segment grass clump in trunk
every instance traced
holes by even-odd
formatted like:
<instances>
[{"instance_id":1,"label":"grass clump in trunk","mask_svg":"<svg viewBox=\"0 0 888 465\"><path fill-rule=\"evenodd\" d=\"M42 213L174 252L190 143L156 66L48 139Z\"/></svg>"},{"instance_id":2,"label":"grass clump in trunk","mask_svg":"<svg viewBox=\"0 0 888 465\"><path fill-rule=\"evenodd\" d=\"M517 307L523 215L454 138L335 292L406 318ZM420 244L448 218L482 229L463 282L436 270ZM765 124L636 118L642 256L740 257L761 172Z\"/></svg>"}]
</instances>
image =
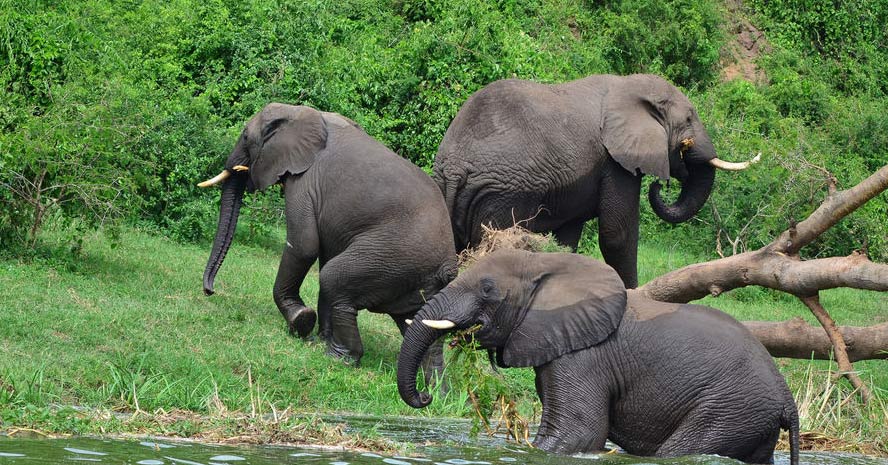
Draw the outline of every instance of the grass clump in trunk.
<instances>
[{"instance_id":1,"label":"grass clump in trunk","mask_svg":"<svg viewBox=\"0 0 888 465\"><path fill-rule=\"evenodd\" d=\"M528 369L512 369L502 373L496 370L493 355L480 350L471 335L478 327L474 327L456 333L449 344L452 349L448 356L446 372L452 388L465 390L474 414L471 435L477 435L483 429L486 434L492 435L504 432L508 438L517 442L530 444L530 425L534 424L541 409L538 399L521 386L533 385L533 371ZM483 225L483 238L476 247L464 250L459 257L460 268L464 269L497 250L514 249L536 252L570 252L569 248L557 244L552 234L544 235L533 233L517 225L499 231Z\"/></svg>"}]
</instances>

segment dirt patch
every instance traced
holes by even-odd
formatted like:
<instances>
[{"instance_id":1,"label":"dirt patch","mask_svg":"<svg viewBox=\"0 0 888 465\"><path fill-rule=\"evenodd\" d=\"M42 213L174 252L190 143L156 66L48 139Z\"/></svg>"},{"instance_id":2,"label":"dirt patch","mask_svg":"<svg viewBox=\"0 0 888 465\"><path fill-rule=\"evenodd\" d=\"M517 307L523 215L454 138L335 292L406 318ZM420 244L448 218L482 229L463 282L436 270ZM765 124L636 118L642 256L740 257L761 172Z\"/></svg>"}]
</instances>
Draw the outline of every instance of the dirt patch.
<instances>
[{"instance_id":1,"label":"dirt patch","mask_svg":"<svg viewBox=\"0 0 888 465\"><path fill-rule=\"evenodd\" d=\"M877 442L853 441L839 438L815 431L805 431L799 433L799 449L805 451L836 452L846 452L866 455L883 457L888 456L888 446ZM788 433L783 431L776 447L778 450L789 451Z\"/></svg>"},{"instance_id":2,"label":"dirt patch","mask_svg":"<svg viewBox=\"0 0 888 465\"><path fill-rule=\"evenodd\" d=\"M567 25L573 37L577 40L582 40L582 35L578 23L574 17L570 17L567 21Z\"/></svg>"},{"instance_id":3,"label":"dirt patch","mask_svg":"<svg viewBox=\"0 0 888 465\"><path fill-rule=\"evenodd\" d=\"M745 9L742 0L727 0L725 3L727 11L727 25L730 38L727 44L721 51L721 79L726 82L740 77L756 84L765 84L768 80L766 73L757 66L755 62L759 56L770 52L772 48L766 39L764 33L755 26L748 20L749 12Z\"/></svg>"}]
</instances>

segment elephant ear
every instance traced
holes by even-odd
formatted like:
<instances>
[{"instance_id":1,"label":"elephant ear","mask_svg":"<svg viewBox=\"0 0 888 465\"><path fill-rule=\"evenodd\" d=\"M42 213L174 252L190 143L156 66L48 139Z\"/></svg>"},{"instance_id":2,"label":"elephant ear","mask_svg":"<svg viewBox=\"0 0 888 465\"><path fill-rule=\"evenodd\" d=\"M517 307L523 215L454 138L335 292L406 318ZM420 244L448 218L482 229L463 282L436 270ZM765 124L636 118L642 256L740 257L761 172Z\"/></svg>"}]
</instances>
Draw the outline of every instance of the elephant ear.
<instances>
[{"instance_id":1,"label":"elephant ear","mask_svg":"<svg viewBox=\"0 0 888 465\"><path fill-rule=\"evenodd\" d=\"M599 344L608 338L619 326L626 308L626 290L619 276L610 266L593 259L570 254L545 254L561 256L553 266L549 266L537 279L537 286L525 317L512 332L498 355L504 366L523 367L543 365L563 355Z\"/></svg>"},{"instance_id":2,"label":"elephant ear","mask_svg":"<svg viewBox=\"0 0 888 465\"><path fill-rule=\"evenodd\" d=\"M603 114L601 126L603 144L613 159L634 175L637 169L645 174L657 176L665 181L669 178L668 139L667 133L657 114L656 105L643 95L644 87L640 85L614 89L604 97Z\"/></svg>"},{"instance_id":3,"label":"elephant ear","mask_svg":"<svg viewBox=\"0 0 888 465\"><path fill-rule=\"evenodd\" d=\"M279 182L282 176L302 174L311 167L319 153L325 148L327 141L327 131L321 112L308 107L276 104L267 106L263 111L261 125L261 143L258 156L250 168L250 175L256 189L262 190Z\"/></svg>"}]
</instances>

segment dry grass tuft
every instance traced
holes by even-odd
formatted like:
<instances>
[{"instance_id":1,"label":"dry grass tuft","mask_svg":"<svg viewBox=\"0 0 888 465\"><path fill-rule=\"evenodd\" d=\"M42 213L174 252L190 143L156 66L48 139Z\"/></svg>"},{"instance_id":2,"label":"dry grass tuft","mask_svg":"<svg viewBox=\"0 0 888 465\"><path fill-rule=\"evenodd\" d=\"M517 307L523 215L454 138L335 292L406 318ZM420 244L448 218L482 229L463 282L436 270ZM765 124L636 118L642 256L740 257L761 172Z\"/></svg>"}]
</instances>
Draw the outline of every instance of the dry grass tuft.
<instances>
[{"instance_id":1,"label":"dry grass tuft","mask_svg":"<svg viewBox=\"0 0 888 465\"><path fill-rule=\"evenodd\" d=\"M151 416L148 421L156 429L166 430L168 435L175 435L176 428L170 426L184 421L194 425L199 425L188 438L205 442L228 444L332 446L350 450L396 453L400 449L392 442L383 438L369 438L356 434L346 434L344 424L338 423L332 424L316 417L307 418L285 412L279 415L262 417L236 413L207 418L191 412L177 411L169 413L158 412Z\"/></svg>"},{"instance_id":2,"label":"dry grass tuft","mask_svg":"<svg viewBox=\"0 0 888 465\"><path fill-rule=\"evenodd\" d=\"M888 456L888 404L884 395L877 395L868 403L861 402L858 393L841 380L837 373L830 371L826 373L809 366L804 382L797 386L790 386L794 393L800 417L800 449L805 450L857 453L874 456ZM777 447L788 451L788 436L784 433Z\"/></svg>"},{"instance_id":3,"label":"dry grass tuft","mask_svg":"<svg viewBox=\"0 0 888 465\"><path fill-rule=\"evenodd\" d=\"M476 247L464 250L459 257L459 264L461 268L466 268L482 258L497 250L504 249L513 249L537 252L570 252L570 248L559 245L552 234L544 235L532 232L516 224L509 228L501 230L494 229L487 226L482 226L483 234L481 242Z\"/></svg>"},{"instance_id":4,"label":"dry grass tuft","mask_svg":"<svg viewBox=\"0 0 888 465\"><path fill-rule=\"evenodd\" d=\"M227 411L210 415L179 409L168 411L161 409L151 412L140 411L123 413L100 409L82 409L73 414L82 419L88 418L97 420L98 430L93 432L103 437L122 438L162 437L171 439L230 445L266 445L299 446L383 453L401 453L404 445L381 437L369 436L346 430L346 425L338 422L328 422L316 416L292 413L289 409L270 415L252 415L248 413ZM8 436L19 435L50 437L65 437L69 435L26 428L14 428L6 431Z\"/></svg>"}]
</instances>

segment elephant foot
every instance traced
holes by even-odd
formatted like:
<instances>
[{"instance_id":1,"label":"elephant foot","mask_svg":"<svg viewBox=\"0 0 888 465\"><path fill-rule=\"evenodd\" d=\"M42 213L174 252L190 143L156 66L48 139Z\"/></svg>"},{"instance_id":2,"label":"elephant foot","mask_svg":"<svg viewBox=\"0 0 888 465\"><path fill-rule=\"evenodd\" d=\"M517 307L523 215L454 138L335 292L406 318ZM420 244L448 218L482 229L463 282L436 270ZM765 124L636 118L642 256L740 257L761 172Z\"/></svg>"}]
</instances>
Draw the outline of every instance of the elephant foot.
<instances>
[{"instance_id":1,"label":"elephant foot","mask_svg":"<svg viewBox=\"0 0 888 465\"><path fill-rule=\"evenodd\" d=\"M304 338L304 341L309 344L327 344L328 340L323 337L319 334L314 334Z\"/></svg>"},{"instance_id":2,"label":"elephant foot","mask_svg":"<svg viewBox=\"0 0 888 465\"><path fill-rule=\"evenodd\" d=\"M328 341L326 353L329 356L333 357L342 361L348 365L355 367L359 367L361 355L356 354L344 346Z\"/></svg>"},{"instance_id":3,"label":"elephant foot","mask_svg":"<svg viewBox=\"0 0 888 465\"><path fill-rule=\"evenodd\" d=\"M315 311L307 307L303 307L293 312L288 312L286 319L288 323L289 335L297 336L304 339L311 333L317 320L317 315Z\"/></svg>"}]
</instances>

